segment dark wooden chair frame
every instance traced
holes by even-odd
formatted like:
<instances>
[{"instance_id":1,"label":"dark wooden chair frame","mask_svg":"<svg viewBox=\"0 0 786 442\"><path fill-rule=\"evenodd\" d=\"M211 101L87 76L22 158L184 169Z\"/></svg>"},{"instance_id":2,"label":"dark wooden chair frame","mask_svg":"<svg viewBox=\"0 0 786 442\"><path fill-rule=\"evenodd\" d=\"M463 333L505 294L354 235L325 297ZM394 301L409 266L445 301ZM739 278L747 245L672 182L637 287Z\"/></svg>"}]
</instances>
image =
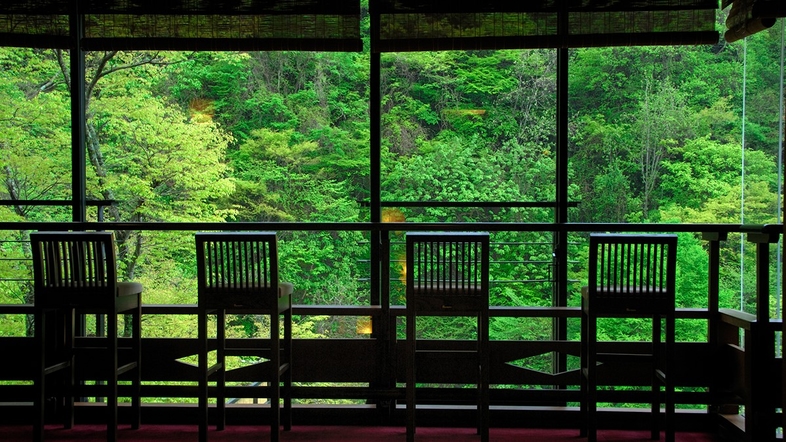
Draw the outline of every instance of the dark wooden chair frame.
<instances>
[{"instance_id":1,"label":"dark wooden chair frame","mask_svg":"<svg viewBox=\"0 0 786 442\"><path fill-rule=\"evenodd\" d=\"M105 357L91 360L106 364L106 370L105 385L107 409L107 440L116 440L118 419L118 376L131 376L131 427L139 429L141 417L141 284L118 282L116 272L116 257L113 233L107 232L36 232L30 234L33 263L34 284L35 338L39 354L39 371L36 375L34 404L37 414L34 425L34 440L43 441L47 392L47 377L59 374L63 380L63 402L64 427L71 428L74 422L75 367L87 355L80 355L95 350L105 352ZM106 314L107 331L104 339L107 345L82 348L75 345L75 318L77 314ZM117 314L130 314L132 318L132 335L129 348L118 349ZM127 361L119 362L120 349Z\"/></svg>"},{"instance_id":2,"label":"dark wooden chair frame","mask_svg":"<svg viewBox=\"0 0 786 442\"><path fill-rule=\"evenodd\" d=\"M275 232L199 233L195 234L198 278L199 390L199 441L207 441L208 417L208 382L213 375L216 379L217 417L217 430L224 430L226 420L226 356L268 356L270 360L263 363L269 368L269 373L261 380L269 382L271 424L271 441L278 441L280 428L283 422L284 430L291 430L291 404L292 371L291 366L292 330L291 285L279 282L277 236ZM228 348L225 334L226 314L269 314L271 327L269 353L263 348ZM215 313L217 320L217 336L216 341L217 360L214 365L208 366L207 357L209 346L207 330L207 316ZM280 339L280 316L284 315L284 338ZM248 260L249 254L261 256L261 260ZM283 418L279 404L283 396Z\"/></svg>"},{"instance_id":3,"label":"dark wooden chair frame","mask_svg":"<svg viewBox=\"0 0 786 442\"><path fill-rule=\"evenodd\" d=\"M611 355L599 354L597 344L597 317L641 317L652 318L652 351L648 356L652 362L651 406L652 416L651 439L660 439L660 386L665 385L665 427L667 441L674 441L674 377L669 375L669 369L674 368L675 316L675 277L677 236L669 234L591 234L588 285L582 289L581 346L581 367L582 415L584 420L581 434L591 441L597 440L597 365L599 360ZM665 344L661 344L661 322L665 318Z\"/></svg>"},{"instance_id":4,"label":"dark wooden chair frame","mask_svg":"<svg viewBox=\"0 0 786 442\"><path fill-rule=\"evenodd\" d=\"M416 426L416 355L419 351L417 345L416 320L417 316L473 316L477 318L477 346L474 352L478 360L478 431L483 442L489 441L489 358L489 234L485 232L432 233L428 232L408 232L406 237L406 309L407 367L406 371L407 441L414 441ZM418 258L429 254L427 262ZM460 279L456 274L463 274Z\"/></svg>"}]
</instances>

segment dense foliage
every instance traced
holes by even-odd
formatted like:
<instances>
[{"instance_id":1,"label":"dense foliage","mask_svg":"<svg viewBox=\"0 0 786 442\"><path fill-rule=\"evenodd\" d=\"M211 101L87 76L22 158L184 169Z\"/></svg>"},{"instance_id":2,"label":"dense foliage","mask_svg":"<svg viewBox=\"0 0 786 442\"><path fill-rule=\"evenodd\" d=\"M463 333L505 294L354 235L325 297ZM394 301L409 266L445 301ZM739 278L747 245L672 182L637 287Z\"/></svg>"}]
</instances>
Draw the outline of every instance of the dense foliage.
<instances>
[{"instance_id":1,"label":"dense foliage","mask_svg":"<svg viewBox=\"0 0 786 442\"><path fill-rule=\"evenodd\" d=\"M152 53L102 52L87 54L87 125L88 199L117 201L104 213L107 221L368 221L370 153L369 53L250 52L246 53ZM778 126L780 33L774 29L733 45L575 49L570 52L569 160L571 222L739 223L743 194L745 223L775 222L778 209ZM554 201L556 167L556 50L530 50L382 54L382 200L415 202ZM3 200L70 198L70 92L67 51L0 48L0 156ZM358 232L280 232L282 275L296 285L296 304L368 304L368 235ZM139 280L146 286L144 303L196 303L193 232L117 231L122 276ZM492 305L551 305L552 235L547 233L494 233ZM387 208L385 220L448 221L553 222L553 209L544 208ZM27 232L1 231L3 256L20 260L0 261L0 303L30 303L32 294L25 257ZM707 252L697 235L680 234L679 307L706 307ZM723 306L752 309L754 285L749 281L740 295L740 237L731 237L723 250ZM550 322L504 319L492 323L493 339L545 339L550 332ZM301 317L295 327L300 336L355 336L354 322L322 317ZM0 206L2 220L70 221L69 208L18 205ZM193 318L144 318L146 336L193 336ZM586 236L575 233L570 249L572 306L586 271ZM392 303L403 304L403 288L397 274L402 252L400 232L393 232ZM426 328L425 336L469 336L475 331L461 321ZM607 338L647 336L636 320L602 328ZM236 336L263 336L267 327L249 317L233 322ZM11 316L0 319L0 335L24 335L27 320ZM706 340L705 326L681 322L679 339ZM743 97L746 104L744 167L745 179L741 179ZM744 257L745 279L753 278L752 249Z\"/></svg>"}]
</instances>

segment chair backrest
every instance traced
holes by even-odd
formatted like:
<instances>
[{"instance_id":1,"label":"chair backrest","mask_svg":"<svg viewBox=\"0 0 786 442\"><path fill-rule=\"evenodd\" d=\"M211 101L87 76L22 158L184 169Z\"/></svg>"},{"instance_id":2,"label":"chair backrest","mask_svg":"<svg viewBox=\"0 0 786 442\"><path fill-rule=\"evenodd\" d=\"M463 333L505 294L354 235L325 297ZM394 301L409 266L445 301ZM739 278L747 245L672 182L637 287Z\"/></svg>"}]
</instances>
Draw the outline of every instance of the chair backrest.
<instances>
[{"instance_id":1,"label":"chair backrest","mask_svg":"<svg viewBox=\"0 0 786 442\"><path fill-rule=\"evenodd\" d=\"M275 232L251 232L245 233L223 232L221 233L199 233L195 234L197 262L199 302L209 308L259 308L264 309L273 307L279 294L278 287L279 280L278 271L277 236Z\"/></svg>"},{"instance_id":2,"label":"chair backrest","mask_svg":"<svg viewBox=\"0 0 786 442\"><path fill-rule=\"evenodd\" d=\"M448 314L452 311L476 311L488 308L489 286L489 234L485 232L441 232L437 233L425 232L408 232L406 236L406 289L408 306L422 313L431 312Z\"/></svg>"},{"instance_id":3,"label":"chair backrest","mask_svg":"<svg viewBox=\"0 0 786 442\"><path fill-rule=\"evenodd\" d=\"M589 278L588 289L591 305L608 312L631 313L664 312L675 308L675 281L677 236L668 234L591 234L590 239Z\"/></svg>"},{"instance_id":4,"label":"chair backrest","mask_svg":"<svg viewBox=\"0 0 786 442\"><path fill-rule=\"evenodd\" d=\"M35 302L54 304L60 303L93 305L90 298L116 294L116 259L113 234L109 232L35 232L30 234L33 263Z\"/></svg>"}]
</instances>

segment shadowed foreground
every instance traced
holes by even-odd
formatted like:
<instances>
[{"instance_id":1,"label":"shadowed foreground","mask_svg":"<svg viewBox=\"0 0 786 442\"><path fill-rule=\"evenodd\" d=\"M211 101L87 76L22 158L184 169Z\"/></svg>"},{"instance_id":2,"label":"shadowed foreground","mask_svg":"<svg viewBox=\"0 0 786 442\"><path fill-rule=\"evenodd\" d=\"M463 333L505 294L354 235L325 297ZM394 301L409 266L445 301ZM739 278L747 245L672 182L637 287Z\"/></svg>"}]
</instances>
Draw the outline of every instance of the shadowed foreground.
<instances>
[{"instance_id":1,"label":"shadowed foreground","mask_svg":"<svg viewBox=\"0 0 786 442\"><path fill-rule=\"evenodd\" d=\"M368 441L406 441L405 427L309 426L294 426L291 431L281 433L281 441L363 442ZM120 425L118 440L139 442L160 441L197 441L197 425L144 425L138 430L132 430L129 426ZM582 441L587 439L578 437L578 429L534 429L512 428L490 428L490 440L496 442L517 442L521 441L538 442ZM76 425L73 429L67 430L57 426L48 426L45 435L46 441L72 441L89 442L105 440L105 427L98 425ZM265 426L237 426L228 426L224 431L210 430L209 436L210 442L268 441L269 428ZM480 440L472 428L450 428L418 427L417 432L417 440L424 441L467 442ZM649 431L598 430L598 441L649 441ZM32 426L0 426L0 441L30 441L32 437ZM691 432L678 432L675 440L685 442L720 442L720 438L711 434Z\"/></svg>"}]
</instances>

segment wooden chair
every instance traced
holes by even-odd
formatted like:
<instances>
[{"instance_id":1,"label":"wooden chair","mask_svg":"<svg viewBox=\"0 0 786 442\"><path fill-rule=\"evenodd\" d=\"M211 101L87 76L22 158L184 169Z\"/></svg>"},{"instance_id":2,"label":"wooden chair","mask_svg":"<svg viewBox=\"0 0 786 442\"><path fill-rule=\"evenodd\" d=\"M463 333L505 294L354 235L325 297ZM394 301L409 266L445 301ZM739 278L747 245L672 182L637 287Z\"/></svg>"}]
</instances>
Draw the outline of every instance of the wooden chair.
<instances>
[{"instance_id":1,"label":"wooden chair","mask_svg":"<svg viewBox=\"0 0 786 442\"><path fill-rule=\"evenodd\" d=\"M207 441L208 409L208 382L211 376L216 378L218 430L225 428L226 376L226 357L255 355L270 359L258 365L264 372L260 378L269 384L271 424L271 441L278 441L281 423L280 402L282 395L281 383L283 377L283 425L285 430L291 429L291 353L292 335L291 296L293 289L292 284L279 282L277 240L276 232L252 232L246 233L199 233L195 234L198 277L198 298L199 308L198 333L200 342L199 357L199 406L200 418L199 441ZM270 349L228 347L225 335L226 313L265 314L270 316ZM207 314L215 314L217 318L216 363L209 367L207 360L208 347L207 330ZM284 337L282 346L279 321L284 314Z\"/></svg>"},{"instance_id":2,"label":"wooden chair","mask_svg":"<svg viewBox=\"0 0 786 442\"><path fill-rule=\"evenodd\" d=\"M477 318L477 343L473 354L478 364L478 407L479 416L478 429L482 441L489 441L489 335L488 327L489 295L489 234L484 232L442 233L411 232L406 234L406 317L407 357L406 384L407 419L407 440L413 442L415 435L416 387L416 355L430 351L417 349L416 317L421 316L473 316Z\"/></svg>"},{"instance_id":3,"label":"wooden chair","mask_svg":"<svg viewBox=\"0 0 786 442\"><path fill-rule=\"evenodd\" d=\"M37 412L34 428L34 440L43 440L48 377L60 374L64 381L64 396L65 428L73 426L75 366L80 363L89 371L91 365L101 364L97 381L106 381L107 425L107 440L116 440L118 417L118 376L130 373L132 397L132 428L140 428L141 348L141 299L142 285L134 282L117 282L115 249L113 234L108 232L39 232L30 234L32 252L34 281L35 337L39 353L39 371L36 375L34 404ZM105 341L102 345L92 344L88 347L75 345L75 313L106 315L107 330L106 337L96 337L88 340ZM117 318L119 314L132 314L133 335L123 364L119 363ZM89 356L97 352L99 356Z\"/></svg>"},{"instance_id":4,"label":"wooden chair","mask_svg":"<svg viewBox=\"0 0 786 442\"><path fill-rule=\"evenodd\" d=\"M597 364L614 355L597 353L597 317L643 317L652 318L652 351L646 356L651 358L652 370L651 385L652 439L660 439L660 384L665 385L666 435L668 441L674 441L674 376L668 376L668 370L674 367L675 315L675 274L677 239L676 235L610 234L591 234L590 239L589 274L588 285L582 289L581 377L582 409L585 420L582 432L591 442L596 440L597 380ZM661 342L661 321L665 317L665 359Z\"/></svg>"}]
</instances>

